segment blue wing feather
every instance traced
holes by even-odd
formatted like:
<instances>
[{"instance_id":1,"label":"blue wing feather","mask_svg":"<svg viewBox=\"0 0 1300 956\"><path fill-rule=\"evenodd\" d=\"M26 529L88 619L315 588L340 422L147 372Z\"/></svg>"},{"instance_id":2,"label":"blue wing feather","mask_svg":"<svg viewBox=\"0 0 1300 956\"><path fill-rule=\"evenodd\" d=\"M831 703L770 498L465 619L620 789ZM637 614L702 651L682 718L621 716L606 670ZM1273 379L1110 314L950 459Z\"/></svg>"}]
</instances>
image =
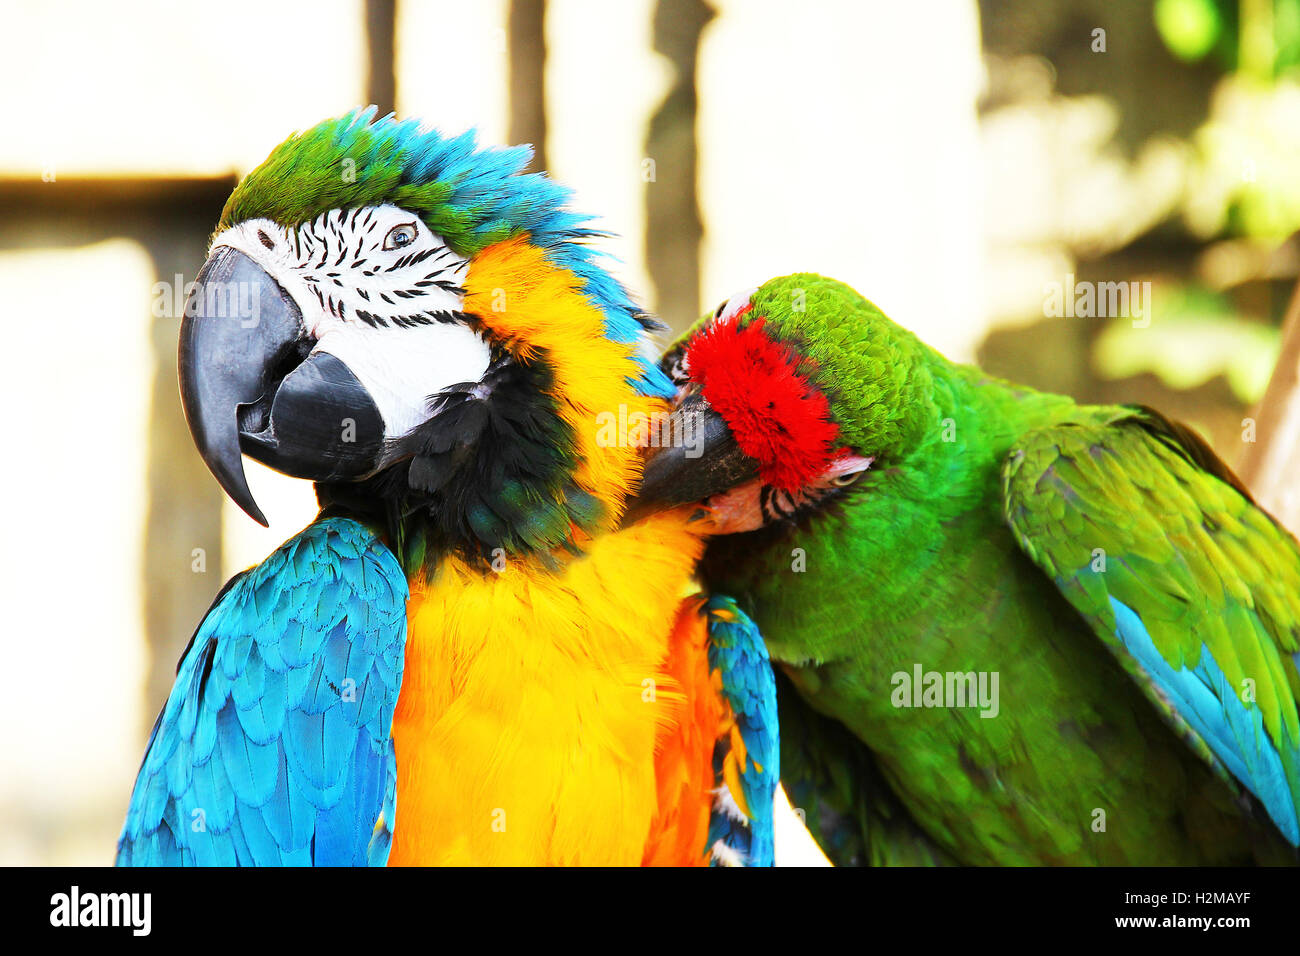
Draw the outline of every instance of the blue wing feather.
<instances>
[{"instance_id":1,"label":"blue wing feather","mask_svg":"<svg viewBox=\"0 0 1300 956\"><path fill-rule=\"evenodd\" d=\"M739 863L748 866L772 866L774 861L774 800L780 774L776 687L768 652L756 625L729 597L713 596L705 605L709 635L708 656L710 669L720 674L722 692L745 750L744 755L734 754L730 731L719 738L714 755L714 769L718 785L714 809L711 814L708 844L711 849L711 865ZM725 763L733 755L739 767L740 794L733 794L724 776Z\"/></svg>"},{"instance_id":2,"label":"blue wing feather","mask_svg":"<svg viewBox=\"0 0 1300 956\"><path fill-rule=\"evenodd\" d=\"M1112 596L1109 600L1115 613L1116 635L1168 698L1181 718L1200 735L1218 759L1262 802L1269 814L1293 846L1300 842L1300 831L1297 827L1297 811L1288 783L1282 757L1264 729L1262 711L1257 707L1247 708L1231 687L1209 649L1203 645L1196 666L1173 668L1155 646L1139 614Z\"/></svg>"},{"instance_id":3,"label":"blue wing feather","mask_svg":"<svg viewBox=\"0 0 1300 956\"><path fill-rule=\"evenodd\" d=\"M363 524L334 517L314 523L249 572L233 580L204 619L182 661L173 691L153 729L118 845L117 865L385 865L395 818L396 767L390 727L400 688L406 631L407 582L393 554Z\"/></svg>"}]
</instances>

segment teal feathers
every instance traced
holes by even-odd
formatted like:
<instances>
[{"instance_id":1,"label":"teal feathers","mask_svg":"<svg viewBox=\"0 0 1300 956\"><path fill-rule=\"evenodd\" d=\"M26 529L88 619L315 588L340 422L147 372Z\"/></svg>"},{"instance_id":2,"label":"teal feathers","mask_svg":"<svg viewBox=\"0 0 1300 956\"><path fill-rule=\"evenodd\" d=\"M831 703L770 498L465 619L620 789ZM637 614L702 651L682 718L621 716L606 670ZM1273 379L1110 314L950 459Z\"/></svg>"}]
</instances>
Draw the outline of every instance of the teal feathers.
<instances>
[{"instance_id":1,"label":"teal feathers","mask_svg":"<svg viewBox=\"0 0 1300 956\"><path fill-rule=\"evenodd\" d=\"M253 569L233 580L199 627L181 663L173 692L154 726L118 847L118 865L384 865L395 819L396 768L390 729L404 664L406 582L392 554L364 526L347 519L324 519L310 526Z\"/></svg>"},{"instance_id":2,"label":"teal feathers","mask_svg":"<svg viewBox=\"0 0 1300 956\"><path fill-rule=\"evenodd\" d=\"M755 624L731 599L715 594L705 605L709 634L708 655L710 670L717 672L722 694L731 712L732 728L717 741L713 765L719 781L719 796L711 817L708 844L713 849L711 862L755 866L772 866L774 859L774 796L780 777L780 754L775 681L767 651Z\"/></svg>"}]
</instances>

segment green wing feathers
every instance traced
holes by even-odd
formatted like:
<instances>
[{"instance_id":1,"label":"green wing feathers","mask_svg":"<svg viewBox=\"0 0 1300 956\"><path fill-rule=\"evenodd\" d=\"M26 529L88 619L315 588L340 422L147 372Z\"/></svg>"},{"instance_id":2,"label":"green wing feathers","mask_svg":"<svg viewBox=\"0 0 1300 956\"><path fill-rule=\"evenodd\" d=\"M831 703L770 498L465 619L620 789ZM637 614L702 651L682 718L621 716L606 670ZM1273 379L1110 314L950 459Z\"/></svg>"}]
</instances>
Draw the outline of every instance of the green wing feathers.
<instances>
[{"instance_id":1,"label":"green wing feathers","mask_svg":"<svg viewBox=\"0 0 1300 956\"><path fill-rule=\"evenodd\" d=\"M1003 468L1004 514L1021 548L1046 573L1192 747L1226 776L1230 774L1252 791L1293 845L1300 843L1300 717L1296 714L1300 687L1300 550L1295 539L1254 503L1230 471L1195 434L1144 407L1096 409L1090 417L1030 432L1012 450Z\"/></svg>"}]
</instances>

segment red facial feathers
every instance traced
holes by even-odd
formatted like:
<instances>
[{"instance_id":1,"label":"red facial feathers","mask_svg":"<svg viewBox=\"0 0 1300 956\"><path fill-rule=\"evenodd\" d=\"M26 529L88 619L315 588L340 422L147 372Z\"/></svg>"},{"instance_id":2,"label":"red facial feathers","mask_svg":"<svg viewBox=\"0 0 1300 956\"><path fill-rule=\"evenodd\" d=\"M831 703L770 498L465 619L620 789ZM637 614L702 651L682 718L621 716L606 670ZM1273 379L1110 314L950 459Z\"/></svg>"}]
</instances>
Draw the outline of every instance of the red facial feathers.
<instances>
[{"instance_id":1,"label":"red facial feathers","mask_svg":"<svg viewBox=\"0 0 1300 956\"><path fill-rule=\"evenodd\" d=\"M692 380L701 386L705 400L723 417L742 450L758 462L763 482L791 493L811 482L844 450L835 448L838 427L831 419L828 401L797 369L797 357L791 349L770 338L763 330L765 319L759 318L740 328L740 320L752 307L746 306L733 316L716 322L696 333L686 349L685 364Z\"/></svg>"}]
</instances>

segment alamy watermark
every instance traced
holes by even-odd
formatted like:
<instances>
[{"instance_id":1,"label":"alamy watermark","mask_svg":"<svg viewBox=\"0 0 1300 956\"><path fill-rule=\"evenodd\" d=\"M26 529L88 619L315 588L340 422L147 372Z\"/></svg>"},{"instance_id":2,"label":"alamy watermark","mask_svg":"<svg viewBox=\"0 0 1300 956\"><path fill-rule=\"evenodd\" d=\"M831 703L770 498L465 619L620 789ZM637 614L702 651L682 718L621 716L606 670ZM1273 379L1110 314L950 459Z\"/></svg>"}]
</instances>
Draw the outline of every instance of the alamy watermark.
<instances>
[{"instance_id":1,"label":"alamy watermark","mask_svg":"<svg viewBox=\"0 0 1300 956\"><path fill-rule=\"evenodd\" d=\"M147 892L94 893L81 891L78 885L72 885L68 893L56 893L51 898L50 925L56 927L129 927L135 936L148 936L151 931L151 894Z\"/></svg>"},{"instance_id":2,"label":"alamy watermark","mask_svg":"<svg viewBox=\"0 0 1300 956\"><path fill-rule=\"evenodd\" d=\"M256 328L260 321L260 297L264 287L257 283L208 281L201 283L195 281L185 282L182 274L176 273L173 282L158 281L150 290L153 296L152 313L155 318L195 316L202 312L205 316L238 319L242 328Z\"/></svg>"},{"instance_id":3,"label":"alamy watermark","mask_svg":"<svg viewBox=\"0 0 1300 956\"><path fill-rule=\"evenodd\" d=\"M630 410L626 404L620 403L617 412L601 411L596 418L597 432L596 439L599 447L649 447L654 448L683 447L687 458L699 458L703 452L703 416L696 412L686 411L675 414L657 411L651 414L638 410Z\"/></svg>"},{"instance_id":4,"label":"alamy watermark","mask_svg":"<svg viewBox=\"0 0 1300 956\"><path fill-rule=\"evenodd\" d=\"M929 708L979 708L981 718L993 718L999 714L999 672L953 672L925 671L920 663L915 663L911 672L897 671L890 677L894 689L891 695L891 703L898 708L922 707Z\"/></svg>"},{"instance_id":5,"label":"alamy watermark","mask_svg":"<svg viewBox=\"0 0 1300 956\"><path fill-rule=\"evenodd\" d=\"M1134 328L1147 328L1151 321L1151 281L1107 282L1076 281L1074 274L1066 274L1064 281L1051 281L1044 285L1043 313L1045 317L1088 318L1130 318Z\"/></svg>"}]
</instances>

